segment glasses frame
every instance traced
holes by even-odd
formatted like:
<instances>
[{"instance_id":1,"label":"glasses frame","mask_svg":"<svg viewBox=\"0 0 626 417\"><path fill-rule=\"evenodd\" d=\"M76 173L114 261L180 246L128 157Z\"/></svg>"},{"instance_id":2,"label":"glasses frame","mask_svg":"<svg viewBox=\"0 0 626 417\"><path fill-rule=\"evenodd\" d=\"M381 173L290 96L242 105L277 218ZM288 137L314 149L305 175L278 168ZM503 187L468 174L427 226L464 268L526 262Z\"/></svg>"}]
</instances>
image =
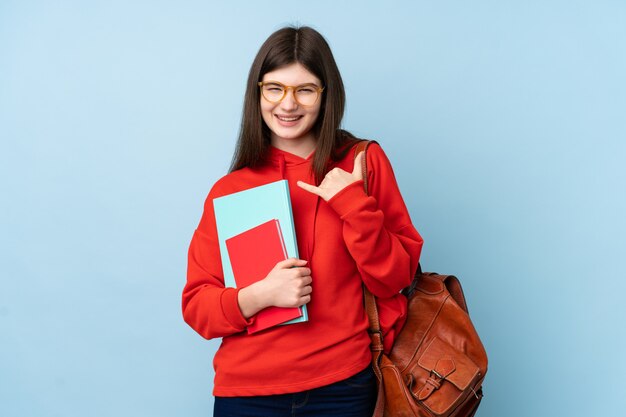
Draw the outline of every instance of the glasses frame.
<instances>
[{"instance_id":1,"label":"glasses frame","mask_svg":"<svg viewBox=\"0 0 626 417\"><path fill-rule=\"evenodd\" d=\"M289 86L284 84L277 81L267 80L269 81L261 81L257 83L259 87L261 96L266 100L271 103L276 104L282 102L287 95L289 89L293 89L293 96L295 101L300 105L306 107L312 106L316 104L325 88L326 87L320 87L313 83L308 83L302 84L295 86ZM296 93L297 89L304 86L313 87L317 92L317 96L315 100L312 104L307 105L302 103L298 101ZM283 93L282 97L278 100L274 101L267 98L263 93L263 84L276 84L283 87Z\"/></svg>"}]
</instances>

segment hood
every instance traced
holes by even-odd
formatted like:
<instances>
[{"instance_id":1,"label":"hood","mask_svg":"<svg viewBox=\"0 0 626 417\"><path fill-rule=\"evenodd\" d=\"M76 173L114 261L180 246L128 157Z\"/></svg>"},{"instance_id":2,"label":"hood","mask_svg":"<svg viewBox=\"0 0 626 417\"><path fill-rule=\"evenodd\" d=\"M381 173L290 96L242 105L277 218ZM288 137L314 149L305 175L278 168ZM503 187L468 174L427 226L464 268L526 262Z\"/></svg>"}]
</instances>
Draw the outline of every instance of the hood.
<instances>
[{"instance_id":1,"label":"hood","mask_svg":"<svg viewBox=\"0 0 626 417\"><path fill-rule=\"evenodd\" d=\"M279 170L282 179L287 179L286 171L294 169L298 170L305 169L310 171L315 153L315 151L305 158L299 156L272 146L269 147L269 163Z\"/></svg>"}]
</instances>

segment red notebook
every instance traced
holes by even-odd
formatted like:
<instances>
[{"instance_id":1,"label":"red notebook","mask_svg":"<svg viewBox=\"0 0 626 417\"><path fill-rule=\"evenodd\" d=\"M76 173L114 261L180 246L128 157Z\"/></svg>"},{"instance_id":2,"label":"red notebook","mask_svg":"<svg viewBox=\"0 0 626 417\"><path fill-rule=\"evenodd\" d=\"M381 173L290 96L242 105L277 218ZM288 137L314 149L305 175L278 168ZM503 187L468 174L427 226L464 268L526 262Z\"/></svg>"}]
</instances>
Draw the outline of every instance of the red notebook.
<instances>
[{"instance_id":1,"label":"red notebook","mask_svg":"<svg viewBox=\"0 0 626 417\"><path fill-rule=\"evenodd\" d=\"M274 219L225 240L226 245L237 288L243 288L266 277L278 262L287 259L287 254L279 221ZM249 334L257 332L302 316L300 308L269 307L257 313L253 322L247 329Z\"/></svg>"}]
</instances>

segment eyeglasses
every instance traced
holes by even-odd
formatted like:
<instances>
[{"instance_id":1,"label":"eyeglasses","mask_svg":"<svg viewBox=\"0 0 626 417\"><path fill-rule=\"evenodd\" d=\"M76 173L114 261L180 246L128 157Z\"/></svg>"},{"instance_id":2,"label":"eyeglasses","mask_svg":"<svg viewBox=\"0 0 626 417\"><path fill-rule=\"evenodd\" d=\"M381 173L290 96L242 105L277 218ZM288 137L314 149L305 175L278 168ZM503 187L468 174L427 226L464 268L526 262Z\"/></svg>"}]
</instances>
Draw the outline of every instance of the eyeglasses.
<instances>
[{"instance_id":1,"label":"eyeglasses","mask_svg":"<svg viewBox=\"0 0 626 417\"><path fill-rule=\"evenodd\" d=\"M263 82L258 82L262 96L268 101L272 103L279 103L285 98L289 89L292 89L295 101L302 106L310 106L316 103L320 95L324 89L324 87L320 87L312 83L309 83L296 86L288 86L276 81L267 81Z\"/></svg>"}]
</instances>

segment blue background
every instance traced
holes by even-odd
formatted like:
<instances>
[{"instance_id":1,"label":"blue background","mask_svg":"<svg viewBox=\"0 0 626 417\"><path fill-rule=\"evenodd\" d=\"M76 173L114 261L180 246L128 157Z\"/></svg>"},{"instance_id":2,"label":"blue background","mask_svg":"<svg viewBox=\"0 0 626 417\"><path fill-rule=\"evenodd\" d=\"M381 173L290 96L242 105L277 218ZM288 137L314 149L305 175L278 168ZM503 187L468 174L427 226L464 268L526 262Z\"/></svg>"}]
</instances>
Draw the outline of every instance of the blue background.
<instances>
[{"instance_id":1,"label":"blue background","mask_svg":"<svg viewBox=\"0 0 626 417\"><path fill-rule=\"evenodd\" d=\"M480 417L525 416L622 416L625 405L626 346L624 294L625 214L626 4L622 1L317 1L313 2L95 1L5 1L0 2L0 416L211 416L212 356L219 342L203 340L182 322L179 296L185 281L186 251L209 188L228 168L239 126L245 80L254 55L267 35L287 23L309 24L321 31L330 43L346 84L348 104L344 127L360 136L378 139L390 157L415 225L424 237L423 268L460 276L473 319L491 357Z\"/></svg>"}]
</instances>

